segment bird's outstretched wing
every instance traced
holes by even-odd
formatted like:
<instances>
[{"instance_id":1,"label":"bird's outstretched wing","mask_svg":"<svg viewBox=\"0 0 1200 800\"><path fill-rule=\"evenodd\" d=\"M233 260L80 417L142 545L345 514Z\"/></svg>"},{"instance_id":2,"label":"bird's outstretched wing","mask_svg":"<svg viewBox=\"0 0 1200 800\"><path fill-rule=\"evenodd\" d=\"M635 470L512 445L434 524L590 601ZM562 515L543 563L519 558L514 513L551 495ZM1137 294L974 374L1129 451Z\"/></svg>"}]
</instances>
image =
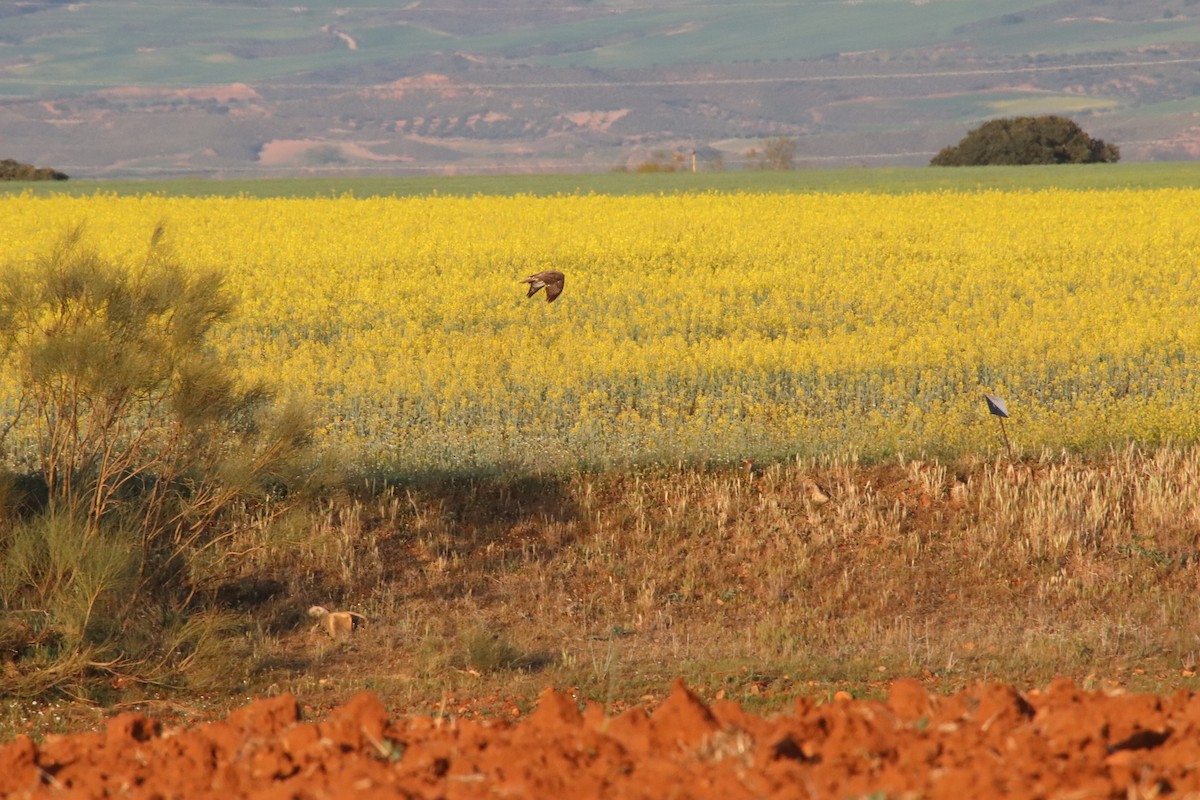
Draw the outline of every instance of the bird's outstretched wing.
<instances>
[{"instance_id":1,"label":"bird's outstretched wing","mask_svg":"<svg viewBox=\"0 0 1200 800\"><path fill-rule=\"evenodd\" d=\"M543 271L530 276L520 281L522 283L528 283L530 286L526 297L531 297L542 288L546 289L547 302L553 302L562 292L565 281L563 273L555 271Z\"/></svg>"}]
</instances>

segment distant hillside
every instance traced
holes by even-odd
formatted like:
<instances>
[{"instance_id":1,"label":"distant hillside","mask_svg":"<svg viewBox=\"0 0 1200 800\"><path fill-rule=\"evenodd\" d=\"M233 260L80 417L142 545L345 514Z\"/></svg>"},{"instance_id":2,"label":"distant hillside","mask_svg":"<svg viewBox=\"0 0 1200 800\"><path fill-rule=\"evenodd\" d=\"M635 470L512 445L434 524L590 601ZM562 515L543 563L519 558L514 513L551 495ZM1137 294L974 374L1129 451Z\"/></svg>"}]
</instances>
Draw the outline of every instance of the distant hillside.
<instances>
[{"instance_id":1,"label":"distant hillside","mask_svg":"<svg viewBox=\"0 0 1200 800\"><path fill-rule=\"evenodd\" d=\"M765 138L795 137L798 166L921 164L984 120L1000 116L1054 113L1072 117L1090 134L1118 145L1125 161L1200 158L1200 0L884 0L769 2L632 2L580 0L573 4L527 0L485 8L475 0L415 0L398 9L323 0L181 0L169 2L31 0L0 6L0 157L47 165L79 177L365 173L587 171L634 165L663 154L697 152L703 168L738 168Z\"/></svg>"}]
</instances>

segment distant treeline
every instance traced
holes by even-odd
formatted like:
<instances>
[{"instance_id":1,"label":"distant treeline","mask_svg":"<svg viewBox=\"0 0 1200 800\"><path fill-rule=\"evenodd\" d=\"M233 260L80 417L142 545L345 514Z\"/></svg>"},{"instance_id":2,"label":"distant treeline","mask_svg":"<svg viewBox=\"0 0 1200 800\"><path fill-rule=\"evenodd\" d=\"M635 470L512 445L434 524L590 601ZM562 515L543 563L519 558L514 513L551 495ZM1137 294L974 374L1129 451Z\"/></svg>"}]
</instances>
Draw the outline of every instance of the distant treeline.
<instances>
[{"instance_id":1,"label":"distant treeline","mask_svg":"<svg viewBox=\"0 0 1200 800\"><path fill-rule=\"evenodd\" d=\"M2 159L0 163L0 180L9 181L63 180L68 180L68 175L50 168L40 168L11 159Z\"/></svg>"}]
</instances>

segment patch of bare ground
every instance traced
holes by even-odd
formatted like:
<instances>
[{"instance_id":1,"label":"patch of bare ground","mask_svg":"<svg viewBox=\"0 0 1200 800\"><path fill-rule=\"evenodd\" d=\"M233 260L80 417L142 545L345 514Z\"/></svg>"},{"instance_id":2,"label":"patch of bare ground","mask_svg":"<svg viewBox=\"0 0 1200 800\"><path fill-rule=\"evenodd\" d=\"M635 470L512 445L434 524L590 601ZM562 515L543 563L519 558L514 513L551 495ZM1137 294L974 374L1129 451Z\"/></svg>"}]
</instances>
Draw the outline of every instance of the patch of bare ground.
<instances>
[{"instance_id":1,"label":"patch of bare ground","mask_svg":"<svg viewBox=\"0 0 1200 800\"><path fill-rule=\"evenodd\" d=\"M1187 692L1167 696L1085 693L1069 681L1056 682L1046 691L1021 692L997 683L980 684L947 697L932 696L915 680L893 682L884 701L840 699L824 704L799 696L784 713L760 717L727 700L707 704L679 681L651 715L639 707L618 714L564 692L544 690L533 712L518 720L464 720L451 715L394 717L377 695L361 692L320 720L306 721L292 694L255 702L219 720L185 729L134 712L117 716L101 731L35 742L22 735L0 749L0 791L8 797L318 796L368 792L374 797L445 798L490 796L604 798L697 797L746 798L793 797L1126 797L1191 796L1200 789L1197 752L1200 700Z\"/></svg>"}]
</instances>

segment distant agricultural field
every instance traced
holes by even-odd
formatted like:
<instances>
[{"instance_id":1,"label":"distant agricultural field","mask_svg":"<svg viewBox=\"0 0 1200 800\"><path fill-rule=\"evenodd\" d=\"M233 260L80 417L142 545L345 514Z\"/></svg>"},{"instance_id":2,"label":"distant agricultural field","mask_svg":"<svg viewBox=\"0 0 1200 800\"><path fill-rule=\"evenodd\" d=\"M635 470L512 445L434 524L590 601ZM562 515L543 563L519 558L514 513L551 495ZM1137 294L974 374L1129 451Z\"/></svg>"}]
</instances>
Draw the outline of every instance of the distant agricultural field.
<instances>
[{"instance_id":1,"label":"distant agricultural field","mask_svg":"<svg viewBox=\"0 0 1200 800\"><path fill-rule=\"evenodd\" d=\"M322 442L379 471L472 470L502 467L556 470L665 460L728 461L851 452L864 457L994 455L1004 446L982 400L985 391L1007 399L1014 447L1027 454L1052 449L1094 450L1125 441L1196 441L1200 436L1200 231L1198 190L1059 190L895 193L703 193L619 197L598 195L267 199L104 196L0 196L0 262L36 260L73 224L85 223L87 245L135 266L142 262L153 227L163 220L174 255L191 266L223 268L241 303L218 342L245 374L310 399L323 424ZM519 278L547 268L566 272L566 290L554 304L525 297ZM12 377L0 375L0 399L13 403Z\"/></svg>"}]
</instances>

